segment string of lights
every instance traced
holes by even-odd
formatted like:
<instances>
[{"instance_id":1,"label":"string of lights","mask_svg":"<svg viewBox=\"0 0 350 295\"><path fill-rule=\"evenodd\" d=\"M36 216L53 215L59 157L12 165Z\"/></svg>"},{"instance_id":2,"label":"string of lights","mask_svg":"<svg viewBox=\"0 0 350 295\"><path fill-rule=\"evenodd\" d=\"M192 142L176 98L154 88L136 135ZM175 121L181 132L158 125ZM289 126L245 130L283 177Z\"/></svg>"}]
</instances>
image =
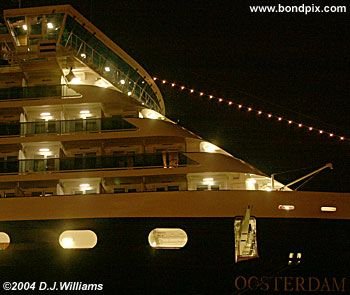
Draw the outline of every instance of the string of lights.
<instances>
[{"instance_id":1,"label":"string of lights","mask_svg":"<svg viewBox=\"0 0 350 295\"><path fill-rule=\"evenodd\" d=\"M191 88L187 87L182 84L180 84L155 77L153 77L153 81L158 81L162 84L183 92L184 91L190 94L198 95L200 97L207 98L211 100L215 100L216 102L221 104L225 104L237 110L255 113L257 116L268 119L273 120L280 123L286 123L286 126L296 126L299 128L304 129L310 132L336 139L343 142L349 142L350 138L348 138L342 135L339 135L332 131L326 130L297 121L275 114L275 113L256 108L236 102L230 99L219 97Z\"/></svg>"}]
</instances>

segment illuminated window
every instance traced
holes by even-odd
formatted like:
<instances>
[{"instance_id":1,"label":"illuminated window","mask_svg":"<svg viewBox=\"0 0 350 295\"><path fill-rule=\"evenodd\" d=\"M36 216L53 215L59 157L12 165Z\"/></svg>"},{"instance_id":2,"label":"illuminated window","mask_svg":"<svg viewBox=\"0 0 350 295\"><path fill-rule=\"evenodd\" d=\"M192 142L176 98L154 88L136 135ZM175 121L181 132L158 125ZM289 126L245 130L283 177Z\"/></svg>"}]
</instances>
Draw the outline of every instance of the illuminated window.
<instances>
[{"instance_id":1,"label":"illuminated window","mask_svg":"<svg viewBox=\"0 0 350 295\"><path fill-rule=\"evenodd\" d=\"M299 253L290 252L288 256L288 265L297 265L301 263L302 255L303 254L299 252Z\"/></svg>"},{"instance_id":2,"label":"illuminated window","mask_svg":"<svg viewBox=\"0 0 350 295\"><path fill-rule=\"evenodd\" d=\"M183 248L187 243L188 239L187 235L185 231L179 228L156 228L151 231L148 237L148 239L149 243L152 248L161 249L176 249Z\"/></svg>"},{"instance_id":3,"label":"illuminated window","mask_svg":"<svg viewBox=\"0 0 350 295\"><path fill-rule=\"evenodd\" d=\"M67 230L62 233L59 238L59 242L62 248L67 249L90 249L95 247L97 243L97 237L95 233L93 231L89 230Z\"/></svg>"},{"instance_id":4,"label":"illuminated window","mask_svg":"<svg viewBox=\"0 0 350 295\"><path fill-rule=\"evenodd\" d=\"M322 206L321 209L322 212L336 212L337 210L337 208L333 206Z\"/></svg>"},{"instance_id":5,"label":"illuminated window","mask_svg":"<svg viewBox=\"0 0 350 295\"><path fill-rule=\"evenodd\" d=\"M295 206L293 205L279 205L278 208L280 210L290 211L295 209Z\"/></svg>"},{"instance_id":6,"label":"illuminated window","mask_svg":"<svg viewBox=\"0 0 350 295\"><path fill-rule=\"evenodd\" d=\"M8 247L10 243L10 239L9 235L4 232L0 232L0 250L4 250Z\"/></svg>"}]
</instances>

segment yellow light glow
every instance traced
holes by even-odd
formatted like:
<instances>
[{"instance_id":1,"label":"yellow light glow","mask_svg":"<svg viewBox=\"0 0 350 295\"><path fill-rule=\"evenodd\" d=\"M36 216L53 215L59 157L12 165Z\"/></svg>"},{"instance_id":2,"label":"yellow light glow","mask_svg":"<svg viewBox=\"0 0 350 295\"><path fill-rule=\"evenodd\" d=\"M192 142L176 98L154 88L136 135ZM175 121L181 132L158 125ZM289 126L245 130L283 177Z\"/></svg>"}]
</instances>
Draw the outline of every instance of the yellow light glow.
<instances>
[{"instance_id":1,"label":"yellow light glow","mask_svg":"<svg viewBox=\"0 0 350 295\"><path fill-rule=\"evenodd\" d=\"M300 123L299 122L298 127L302 127L302 124Z\"/></svg>"},{"instance_id":2,"label":"yellow light glow","mask_svg":"<svg viewBox=\"0 0 350 295\"><path fill-rule=\"evenodd\" d=\"M54 27L52 23L50 22L47 23L47 28L49 29L53 29Z\"/></svg>"},{"instance_id":3,"label":"yellow light glow","mask_svg":"<svg viewBox=\"0 0 350 295\"><path fill-rule=\"evenodd\" d=\"M110 72L111 71L110 67L107 66L103 69L107 72Z\"/></svg>"},{"instance_id":4,"label":"yellow light glow","mask_svg":"<svg viewBox=\"0 0 350 295\"><path fill-rule=\"evenodd\" d=\"M80 117L83 119L85 119L92 116L92 115L89 110L84 110L80 111Z\"/></svg>"},{"instance_id":5,"label":"yellow light glow","mask_svg":"<svg viewBox=\"0 0 350 295\"><path fill-rule=\"evenodd\" d=\"M79 185L80 190L84 191L89 190L90 190L93 188L89 185L91 184L85 183Z\"/></svg>"},{"instance_id":6,"label":"yellow light glow","mask_svg":"<svg viewBox=\"0 0 350 295\"><path fill-rule=\"evenodd\" d=\"M247 178L246 181L246 189L249 190L255 190L256 188L256 179L252 178Z\"/></svg>"},{"instance_id":7,"label":"yellow light glow","mask_svg":"<svg viewBox=\"0 0 350 295\"><path fill-rule=\"evenodd\" d=\"M123 79L121 79L120 82L120 84L124 85L125 84L125 80Z\"/></svg>"},{"instance_id":8,"label":"yellow light glow","mask_svg":"<svg viewBox=\"0 0 350 295\"><path fill-rule=\"evenodd\" d=\"M288 124L292 124L292 121L290 120L289 119Z\"/></svg>"},{"instance_id":9,"label":"yellow light glow","mask_svg":"<svg viewBox=\"0 0 350 295\"><path fill-rule=\"evenodd\" d=\"M204 185L213 186L215 183L213 178L211 177L207 177L209 178L203 178L202 182Z\"/></svg>"},{"instance_id":10,"label":"yellow light glow","mask_svg":"<svg viewBox=\"0 0 350 295\"><path fill-rule=\"evenodd\" d=\"M41 148L40 147L39 152L48 152L51 150L48 148Z\"/></svg>"},{"instance_id":11,"label":"yellow light glow","mask_svg":"<svg viewBox=\"0 0 350 295\"><path fill-rule=\"evenodd\" d=\"M81 53L81 55L80 56L84 59L87 57L85 53Z\"/></svg>"},{"instance_id":12,"label":"yellow light glow","mask_svg":"<svg viewBox=\"0 0 350 295\"><path fill-rule=\"evenodd\" d=\"M215 153L219 148L213 144L208 142L202 142L201 145L202 150L205 152L211 153Z\"/></svg>"},{"instance_id":13,"label":"yellow light glow","mask_svg":"<svg viewBox=\"0 0 350 295\"><path fill-rule=\"evenodd\" d=\"M61 246L66 249L72 248L74 245L74 239L70 237L65 237L67 238L63 238L61 241Z\"/></svg>"},{"instance_id":14,"label":"yellow light glow","mask_svg":"<svg viewBox=\"0 0 350 295\"><path fill-rule=\"evenodd\" d=\"M50 156L52 155L52 151L48 148L40 148L39 150L39 154L45 157Z\"/></svg>"},{"instance_id":15,"label":"yellow light glow","mask_svg":"<svg viewBox=\"0 0 350 295\"><path fill-rule=\"evenodd\" d=\"M28 30L28 26L25 24L22 26L23 30L27 31Z\"/></svg>"},{"instance_id":16,"label":"yellow light glow","mask_svg":"<svg viewBox=\"0 0 350 295\"><path fill-rule=\"evenodd\" d=\"M132 92L130 91L128 91L127 95L130 96L132 95Z\"/></svg>"},{"instance_id":17,"label":"yellow light glow","mask_svg":"<svg viewBox=\"0 0 350 295\"><path fill-rule=\"evenodd\" d=\"M149 109L143 109L141 112L143 117L149 119L158 119L163 120L165 119L164 116L153 110Z\"/></svg>"},{"instance_id":18,"label":"yellow light glow","mask_svg":"<svg viewBox=\"0 0 350 295\"><path fill-rule=\"evenodd\" d=\"M51 116L51 113L49 112L42 112L44 113L40 113L40 116L44 117L49 116Z\"/></svg>"},{"instance_id":19,"label":"yellow light glow","mask_svg":"<svg viewBox=\"0 0 350 295\"><path fill-rule=\"evenodd\" d=\"M73 77L70 82L72 84L79 84L81 82L81 78L77 77Z\"/></svg>"}]
</instances>

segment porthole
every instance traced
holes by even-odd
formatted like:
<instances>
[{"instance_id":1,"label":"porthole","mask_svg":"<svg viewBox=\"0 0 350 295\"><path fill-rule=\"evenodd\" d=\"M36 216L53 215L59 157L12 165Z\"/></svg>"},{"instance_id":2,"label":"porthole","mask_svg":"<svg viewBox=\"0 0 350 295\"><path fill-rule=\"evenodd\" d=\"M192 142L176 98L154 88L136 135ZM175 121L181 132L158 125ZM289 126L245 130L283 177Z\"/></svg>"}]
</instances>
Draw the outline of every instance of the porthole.
<instances>
[{"instance_id":1,"label":"porthole","mask_svg":"<svg viewBox=\"0 0 350 295\"><path fill-rule=\"evenodd\" d=\"M159 249L176 249L183 248L187 243L188 239L187 235L185 231L179 228L154 228L149 234L148 238L149 244L152 248Z\"/></svg>"},{"instance_id":2,"label":"porthole","mask_svg":"<svg viewBox=\"0 0 350 295\"><path fill-rule=\"evenodd\" d=\"M336 212L337 210L338 209L334 206L322 206L321 209L322 212Z\"/></svg>"},{"instance_id":3,"label":"porthole","mask_svg":"<svg viewBox=\"0 0 350 295\"><path fill-rule=\"evenodd\" d=\"M0 232L0 250L4 250L9 247L10 242L10 238L8 234L4 232Z\"/></svg>"},{"instance_id":4,"label":"porthole","mask_svg":"<svg viewBox=\"0 0 350 295\"><path fill-rule=\"evenodd\" d=\"M97 237L96 235L93 231L89 230L68 230L61 233L61 234L59 238L59 242L62 248L67 249L90 249L95 247L97 243Z\"/></svg>"},{"instance_id":5,"label":"porthole","mask_svg":"<svg viewBox=\"0 0 350 295\"><path fill-rule=\"evenodd\" d=\"M291 211L295 209L295 206L293 205L279 205L278 208L280 210Z\"/></svg>"}]
</instances>

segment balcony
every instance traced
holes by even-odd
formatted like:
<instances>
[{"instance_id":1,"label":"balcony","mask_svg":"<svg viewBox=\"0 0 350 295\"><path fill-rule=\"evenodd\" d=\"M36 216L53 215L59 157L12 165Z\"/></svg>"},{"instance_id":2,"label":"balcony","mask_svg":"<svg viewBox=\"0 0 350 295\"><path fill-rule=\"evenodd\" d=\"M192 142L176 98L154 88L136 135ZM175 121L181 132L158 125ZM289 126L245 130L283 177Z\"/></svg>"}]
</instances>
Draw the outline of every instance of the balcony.
<instances>
[{"instance_id":1,"label":"balcony","mask_svg":"<svg viewBox=\"0 0 350 295\"><path fill-rule=\"evenodd\" d=\"M37 99L47 97L64 97L81 96L69 88L65 85L42 85L40 86L22 87L18 87L4 88L0 89L0 101L7 100L14 100L33 99Z\"/></svg>"},{"instance_id":2,"label":"balcony","mask_svg":"<svg viewBox=\"0 0 350 295\"><path fill-rule=\"evenodd\" d=\"M195 164L197 163L188 158L183 153L176 153L172 152L171 154L163 153L143 154L108 156L80 157L55 158L37 159L11 160L6 160L0 161L0 174L30 173L37 172L54 172L69 171L90 170L113 169L129 169L152 168L173 168Z\"/></svg>"},{"instance_id":3,"label":"balcony","mask_svg":"<svg viewBox=\"0 0 350 295\"><path fill-rule=\"evenodd\" d=\"M111 117L109 118L97 118L87 119L65 120L56 120L32 122L27 122L23 123L17 122L0 123L0 136L31 136L47 134L54 134L59 135L77 133L100 132L131 130L136 130L136 127L120 117Z\"/></svg>"}]
</instances>

